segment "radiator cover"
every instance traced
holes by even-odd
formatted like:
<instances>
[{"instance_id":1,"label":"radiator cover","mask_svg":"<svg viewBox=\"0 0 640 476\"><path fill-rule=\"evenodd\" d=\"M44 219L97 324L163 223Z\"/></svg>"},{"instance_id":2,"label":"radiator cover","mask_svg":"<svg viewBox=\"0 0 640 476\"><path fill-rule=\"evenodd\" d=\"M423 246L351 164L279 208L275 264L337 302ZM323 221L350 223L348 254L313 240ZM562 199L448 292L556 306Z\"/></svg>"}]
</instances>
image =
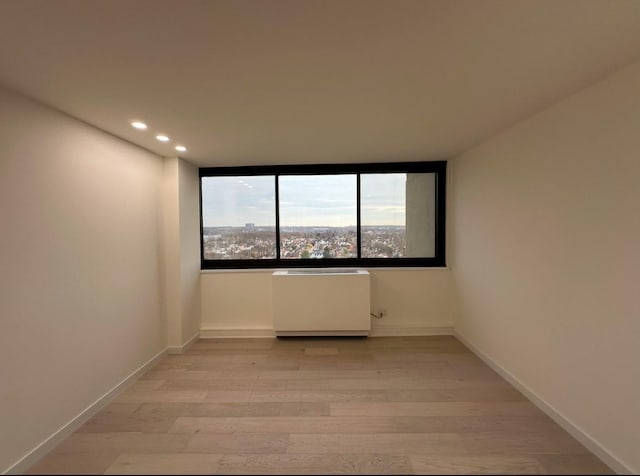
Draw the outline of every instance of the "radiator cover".
<instances>
[{"instance_id":1,"label":"radiator cover","mask_svg":"<svg viewBox=\"0 0 640 476\"><path fill-rule=\"evenodd\" d=\"M370 312L370 273L365 270L341 270L319 269L321 270L303 271L299 270L277 271L272 274L272 305L274 330L277 336L317 336L368 335L371 327Z\"/></svg>"}]
</instances>

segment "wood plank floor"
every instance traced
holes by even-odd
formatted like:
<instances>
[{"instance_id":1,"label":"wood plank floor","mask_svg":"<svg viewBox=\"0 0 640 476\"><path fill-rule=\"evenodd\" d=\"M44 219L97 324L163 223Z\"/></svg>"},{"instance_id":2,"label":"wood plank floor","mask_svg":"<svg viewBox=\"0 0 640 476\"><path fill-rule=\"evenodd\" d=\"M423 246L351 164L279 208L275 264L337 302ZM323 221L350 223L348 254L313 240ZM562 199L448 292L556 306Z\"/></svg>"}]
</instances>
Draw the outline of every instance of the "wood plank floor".
<instances>
[{"instance_id":1,"label":"wood plank floor","mask_svg":"<svg viewBox=\"0 0 640 476\"><path fill-rule=\"evenodd\" d=\"M239 339L198 340L185 355L170 355L75 432L29 471L33 474L288 474L546 474L612 474L611 470L451 336L428 337Z\"/></svg>"}]
</instances>

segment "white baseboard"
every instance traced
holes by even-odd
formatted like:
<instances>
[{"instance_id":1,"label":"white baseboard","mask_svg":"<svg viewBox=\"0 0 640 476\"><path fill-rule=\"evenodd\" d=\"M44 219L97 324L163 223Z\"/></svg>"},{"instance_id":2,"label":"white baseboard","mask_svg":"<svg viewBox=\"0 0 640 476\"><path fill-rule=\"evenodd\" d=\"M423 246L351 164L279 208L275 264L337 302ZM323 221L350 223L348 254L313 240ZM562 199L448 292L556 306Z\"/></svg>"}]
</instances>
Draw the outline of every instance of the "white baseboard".
<instances>
[{"instance_id":1,"label":"white baseboard","mask_svg":"<svg viewBox=\"0 0 640 476\"><path fill-rule=\"evenodd\" d=\"M546 414L565 430L575 438L607 465L618 474L639 474L634 470L616 457L600 443L579 427L539 396L532 390L524 384L472 343L456 330L452 334L457 338L477 356L502 377L522 393L537 407Z\"/></svg>"},{"instance_id":2,"label":"white baseboard","mask_svg":"<svg viewBox=\"0 0 640 476\"><path fill-rule=\"evenodd\" d=\"M364 337L368 336L369 332L365 330L361 331L343 331L337 330L339 331L276 331L276 336L281 337Z\"/></svg>"},{"instance_id":3,"label":"white baseboard","mask_svg":"<svg viewBox=\"0 0 640 476\"><path fill-rule=\"evenodd\" d=\"M369 337L410 336L453 335L453 328L449 326L444 326L440 327L372 327L369 333ZM199 337L203 339L218 338L272 338L276 337L275 331L271 328L239 329L232 329L200 328ZM317 332L312 335L320 335ZM334 332L330 335L336 335Z\"/></svg>"},{"instance_id":4,"label":"white baseboard","mask_svg":"<svg viewBox=\"0 0 640 476\"><path fill-rule=\"evenodd\" d=\"M423 336L446 335L453 335L453 329L451 326L429 327L392 327L383 326L381 327L372 327L369 334L372 337L412 336Z\"/></svg>"},{"instance_id":5,"label":"white baseboard","mask_svg":"<svg viewBox=\"0 0 640 476\"><path fill-rule=\"evenodd\" d=\"M222 329L212 328L201 328L199 335L201 339L222 338L275 338L275 331L271 328L240 329L230 329L226 328Z\"/></svg>"},{"instance_id":6,"label":"white baseboard","mask_svg":"<svg viewBox=\"0 0 640 476\"><path fill-rule=\"evenodd\" d=\"M191 346L197 341L200 336L200 332L196 332L196 334L190 338L187 342L180 346L169 346L167 349L168 354L181 354L186 353Z\"/></svg>"},{"instance_id":7,"label":"white baseboard","mask_svg":"<svg viewBox=\"0 0 640 476\"><path fill-rule=\"evenodd\" d=\"M66 438L97 413L114 399L141 375L154 366L166 355L167 349L165 348L129 375L71 420L6 470L4 474L23 474Z\"/></svg>"}]
</instances>

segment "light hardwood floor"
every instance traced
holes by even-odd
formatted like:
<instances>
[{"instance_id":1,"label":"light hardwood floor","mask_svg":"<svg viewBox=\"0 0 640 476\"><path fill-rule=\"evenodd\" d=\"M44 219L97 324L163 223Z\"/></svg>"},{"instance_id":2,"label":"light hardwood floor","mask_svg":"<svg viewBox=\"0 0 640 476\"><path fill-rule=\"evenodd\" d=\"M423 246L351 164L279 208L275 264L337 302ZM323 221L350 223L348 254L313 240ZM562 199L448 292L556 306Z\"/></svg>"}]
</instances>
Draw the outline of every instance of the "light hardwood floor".
<instances>
[{"instance_id":1,"label":"light hardwood floor","mask_svg":"<svg viewBox=\"0 0 640 476\"><path fill-rule=\"evenodd\" d=\"M328 474L349 473L372 474L545 474L611 474L611 470L469 351L452 336L429 337L240 339L198 340L186 354L168 356L33 467L30 473L181 474Z\"/></svg>"}]
</instances>

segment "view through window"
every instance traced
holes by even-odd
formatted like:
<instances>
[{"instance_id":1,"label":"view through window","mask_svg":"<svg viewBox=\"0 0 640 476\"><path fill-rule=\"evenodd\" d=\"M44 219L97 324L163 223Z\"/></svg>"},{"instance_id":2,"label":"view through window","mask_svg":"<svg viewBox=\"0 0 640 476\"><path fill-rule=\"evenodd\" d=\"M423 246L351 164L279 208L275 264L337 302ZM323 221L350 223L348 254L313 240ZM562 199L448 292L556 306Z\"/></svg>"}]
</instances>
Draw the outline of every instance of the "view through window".
<instances>
[{"instance_id":1,"label":"view through window","mask_svg":"<svg viewBox=\"0 0 640 476\"><path fill-rule=\"evenodd\" d=\"M201 169L202 268L231 267L265 267L365 265L372 266L435 266L444 264L444 186L446 162L431 163L371 164L348 166L319 166L319 173L309 173L313 166L243 167L228 169ZM337 173L327 172L335 168Z\"/></svg>"},{"instance_id":2,"label":"view through window","mask_svg":"<svg viewBox=\"0 0 640 476\"><path fill-rule=\"evenodd\" d=\"M313 175L283 176L279 177L280 200L279 201L281 258L287 259L332 258L357 258L357 203L356 174L347 175Z\"/></svg>"},{"instance_id":3,"label":"view through window","mask_svg":"<svg viewBox=\"0 0 640 476\"><path fill-rule=\"evenodd\" d=\"M363 174L361 178L361 201L362 256L376 258L396 258L404 256L406 251L405 222L405 190L406 174L401 173L397 174Z\"/></svg>"},{"instance_id":4,"label":"view through window","mask_svg":"<svg viewBox=\"0 0 640 476\"><path fill-rule=\"evenodd\" d=\"M235 177L203 177L201 184L202 190L203 254L205 259L212 260L267 259L276 259L275 192L275 176L237 176Z\"/></svg>"}]
</instances>

